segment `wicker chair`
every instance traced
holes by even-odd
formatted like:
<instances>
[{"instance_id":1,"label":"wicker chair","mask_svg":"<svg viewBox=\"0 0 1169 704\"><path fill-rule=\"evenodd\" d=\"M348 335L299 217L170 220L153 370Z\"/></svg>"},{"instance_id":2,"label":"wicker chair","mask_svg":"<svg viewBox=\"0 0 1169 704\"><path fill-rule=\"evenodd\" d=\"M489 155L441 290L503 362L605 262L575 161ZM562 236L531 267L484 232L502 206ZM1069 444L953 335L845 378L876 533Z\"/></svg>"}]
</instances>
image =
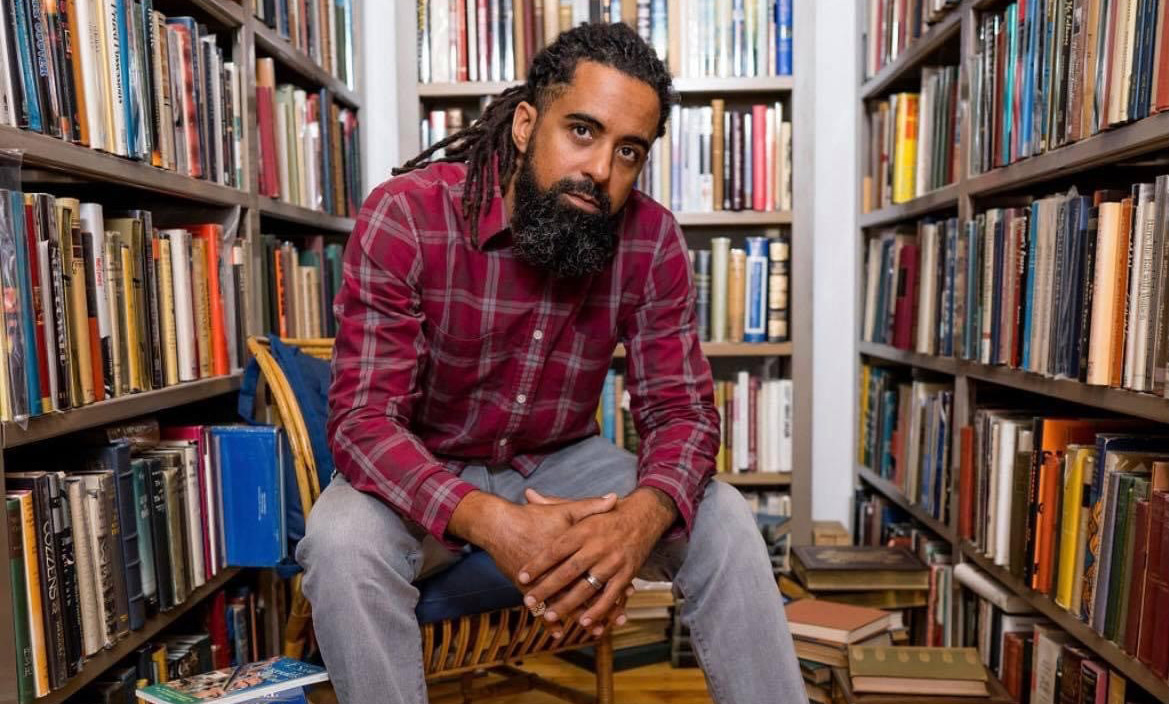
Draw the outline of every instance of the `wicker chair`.
<instances>
[{"instance_id":1,"label":"wicker chair","mask_svg":"<svg viewBox=\"0 0 1169 704\"><path fill-rule=\"evenodd\" d=\"M462 702L471 702L472 698L489 697L536 689L570 702L608 704L613 702L612 642L608 633L598 639L575 623L568 627L560 640L553 640L542 619L532 617L526 608L520 606L482 613L470 613L456 618L422 624L423 660L427 683L456 678L461 679L458 696ZM303 512L307 516L322 490L304 416L286 375L271 352L266 338L254 337L248 339L249 350L259 365L261 389L257 389L256 399L263 399L262 386L267 385L269 402L276 406L270 420L285 429L293 454L297 488ZM577 649L593 645L596 656L596 695L585 693L547 680L516 667L523 659L536 655ZM301 590L301 580L298 574L292 581L292 599L284 636L284 654L300 658L308 640L311 622L311 607ZM284 344L296 347L308 355L325 360L331 359L333 339L284 339ZM474 680L476 673L488 671L505 677L502 681L476 685Z\"/></svg>"}]
</instances>

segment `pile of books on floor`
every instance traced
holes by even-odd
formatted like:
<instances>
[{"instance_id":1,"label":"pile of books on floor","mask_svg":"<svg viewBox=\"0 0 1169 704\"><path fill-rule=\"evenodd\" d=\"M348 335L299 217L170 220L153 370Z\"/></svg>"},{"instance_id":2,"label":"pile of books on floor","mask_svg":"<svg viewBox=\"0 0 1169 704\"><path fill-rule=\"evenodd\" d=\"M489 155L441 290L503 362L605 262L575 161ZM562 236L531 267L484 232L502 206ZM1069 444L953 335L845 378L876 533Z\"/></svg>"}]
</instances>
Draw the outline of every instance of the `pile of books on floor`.
<instances>
[{"instance_id":1,"label":"pile of books on floor","mask_svg":"<svg viewBox=\"0 0 1169 704\"><path fill-rule=\"evenodd\" d=\"M275 657L266 660L248 663L195 675L181 680L151 685L137 689L137 701L152 704L181 704L189 702L210 701L226 704L253 704L279 702L290 704L307 701L304 690L306 686L327 680L329 676L322 667L286 657Z\"/></svg>"},{"instance_id":2,"label":"pile of books on floor","mask_svg":"<svg viewBox=\"0 0 1169 704\"><path fill-rule=\"evenodd\" d=\"M804 677L806 690L811 701L826 704L832 700L827 682L830 675L828 668L847 666L849 646L856 644L876 646L892 646L891 631L901 629L900 614L870 608L837 603L815 599L801 599L788 604L785 609L789 626Z\"/></svg>"},{"instance_id":3,"label":"pile of books on floor","mask_svg":"<svg viewBox=\"0 0 1169 704\"><path fill-rule=\"evenodd\" d=\"M950 702L1014 702L996 678L989 676L975 648L912 647L873 645L855 645L848 648L847 667L833 670L834 693L831 701L854 704L917 703L942 704Z\"/></svg>"},{"instance_id":4,"label":"pile of books on floor","mask_svg":"<svg viewBox=\"0 0 1169 704\"><path fill-rule=\"evenodd\" d=\"M783 578L780 582L781 592L794 599L812 597L822 600L858 606L892 609L905 609L927 605L931 580L929 568L909 549L874 546L800 546L792 548L792 578Z\"/></svg>"}]
</instances>

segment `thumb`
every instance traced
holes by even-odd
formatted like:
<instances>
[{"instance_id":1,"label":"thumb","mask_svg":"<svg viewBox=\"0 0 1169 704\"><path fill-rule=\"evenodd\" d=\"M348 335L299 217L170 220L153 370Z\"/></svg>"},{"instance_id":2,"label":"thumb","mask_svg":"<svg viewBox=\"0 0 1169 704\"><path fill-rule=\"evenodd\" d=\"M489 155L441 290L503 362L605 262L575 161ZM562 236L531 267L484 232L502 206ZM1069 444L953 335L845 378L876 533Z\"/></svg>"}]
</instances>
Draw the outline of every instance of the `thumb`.
<instances>
[{"instance_id":1,"label":"thumb","mask_svg":"<svg viewBox=\"0 0 1169 704\"><path fill-rule=\"evenodd\" d=\"M525 497L529 504L550 506L559 505L572 502L572 500L559 497L545 496L534 489L530 488L525 490Z\"/></svg>"},{"instance_id":2,"label":"thumb","mask_svg":"<svg viewBox=\"0 0 1169 704\"><path fill-rule=\"evenodd\" d=\"M617 498L616 493L610 493L600 497L583 499L566 504L569 514L570 519L575 523L589 516L610 511L616 506Z\"/></svg>"}]
</instances>

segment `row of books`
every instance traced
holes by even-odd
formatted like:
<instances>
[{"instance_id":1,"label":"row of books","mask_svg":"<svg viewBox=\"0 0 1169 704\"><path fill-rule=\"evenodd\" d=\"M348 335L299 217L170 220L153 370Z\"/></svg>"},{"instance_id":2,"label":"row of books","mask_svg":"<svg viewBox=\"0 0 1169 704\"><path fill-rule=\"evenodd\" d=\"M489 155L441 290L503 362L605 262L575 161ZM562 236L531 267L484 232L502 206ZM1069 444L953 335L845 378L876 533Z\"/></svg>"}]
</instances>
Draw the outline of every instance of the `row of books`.
<instances>
[{"instance_id":1,"label":"row of books","mask_svg":"<svg viewBox=\"0 0 1169 704\"><path fill-rule=\"evenodd\" d=\"M667 31L680 33L677 43L682 58L679 75L687 77L751 77L792 75L793 0L679 0L679 21L671 23Z\"/></svg>"},{"instance_id":2,"label":"row of books","mask_svg":"<svg viewBox=\"0 0 1169 704\"><path fill-rule=\"evenodd\" d=\"M742 343L784 342L789 340L790 240L787 235L773 231L768 237L746 237L744 248L733 248L728 237L710 238L711 250L690 250L695 274L697 329L701 341Z\"/></svg>"},{"instance_id":3,"label":"row of books","mask_svg":"<svg viewBox=\"0 0 1169 704\"><path fill-rule=\"evenodd\" d=\"M337 327L332 304L341 285L343 246L337 243L325 244L324 236L313 235L297 238L303 245L279 241L274 235L261 235L261 243L264 266L261 271L260 286L265 295L263 310L264 329L274 332L282 338L330 338L336 335Z\"/></svg>"},{"instance_id":4,"label":"row of books","mask_svg":"<svg viewBox=\"0 0 1169 704\"><path fill-rule=\"evenodd\" d=\"M971 173L979 173L1089 137L1111 127L1146 117L1169 107L1169 5L1159 0L1118 0L1107 2L1068 3L1058 0L1010 3L1001 11L982 14L977 28L976 53L971 64L971 119L973 127L969 156Z\"/></svg>"},{"instance_id":5,"label":"row of books","mask_svg":"<svg viewBox=\"0 0 1169 704\"><path fill-rule=\"evenodd\" d=\"M191 17L167 17L152 9L152 2L113 3L84 0L63 4L17 1L0 4L0 122L146 163L189 176L236 187L244 187L242 71L236 63L224 60L224 51L213 34Z\"/></svg>"},{"instance_id":6,"label":"row of books","mask_svg":"<svg viewBox=\"0 0 1169 704\"><path fill-rule=\"evenodd\" d=\"M1169 176L1159 176L1154 182L1134 184L1129 190L1099 190L1088 196L1072 191L1033 201L1029 206L989 210L961 226L956 219L919 223L916 234L905 230L888 231L868 241L864 339L924 353L958 357L1098 385L1164 394L1169 352L1165 331L1169 323L1169 288L1166 284L1169 193Z\"/></svg>"},{"instance_id":7,"label":"row of books","mask_svg":"<svg viewBox=\"0 0 1169 704\"><path fill-rule=\"evenodd\" d=\"M317 65L346 84L352 90L355 86L353 15L353 0L258 0L254 4L254 11L257 18L290 42L293 47L305 54Z\"/></svg>"},{"instance_id":8,"label":"row of books","mask_svg":"<svg viewBox=\"0 0 1169 704\"><path fill-rule=\"evenodd\" d=\"M10 561L21 691L37 698L61 687L92 657L142 628L150 616L173 609L228 566L273 566L286 555L283 484L285 455L279 430L268 426L158 427L157 422L135 427L131 436L84 450L81 460L53 459L58 471L7 472L5 480L9 528Z\"/></svg>"},{"instance_id":9,"label":"row of books","mask_svg":"<svg viewBox=\"0 0 1169 704\"><path fill-rule=\"evenodd\" d=\"M130 210L106 216L101 205L40 193L0 192L0 284L4 288L8 323L3 332L7 363L0 366L0 418L19 421L35 415L74 408L110 398L238 371L242 365L248 288L247 243L235 236L235 224L206 223L162 229L155 227L151 210Z\"/></svg>"},{"instance_id":10,"label":"row of books","mask_svg":"<svg viewBox=\"0 0 1169 704\"><path fill-rule=\"evenodd\" d=\"M790 211L792 207L792 122L784 120L784 106L780 102L728 108L723 99L714 99L709 106L689 107L673 106L665 137L655 142L638 184L641 190L676 212L753 211Z\"/></svg>"},{"instance_id":11,"label":"row of books","mask_svg":"<svg viewBox=\"0 0 1169 704\"><path fill-rule=\"evenodd\" d=\"M311 93L291 84L276 84L274 60L260 57L256 63L256 97L258 128L259 188L261 194L295 205L336 215L354 217L358 211L362 194L359 123L356 112L336 105L327 88Z\"/></svg>"},{"instance_id":12,"label":"row of books","mask_svg":"<svg viewBox=\"0 0 1169 704\"><path fill-rule=\"evenodd\" d=\"M894 62L902 55L928 31L931 25L941 20L958 4L958 0L866 0L865 65L865 76L870 79L886 66Z\"/></svg>"},{"instance_id":13,"label":"row of books","mask_svg":"<svg viewBox=\"0 0 1169 704\"><path fill-rule=\"evenodd\" d=\"M792 472L792 436L793 397L791 380L759 378L746 371L736 373L734 380L715 381L714 400L721 418L719 451L716 460L716 471L723 473L774 472ZM597 411L597 421L601 436L632 453L637 453L640 446L640 437L630 409L631 397L625 385L625 376L611 369L606 377Z\"/></svg>"},{"instance_id":14,"label":"row of books","mask_svg":"<svg viewBox=\"0 0 1169 704\"><path fill-rule=\"evenodd\" d=\"M138 648L80 691L75 700L87 704L121 704L134 701L155 701L134 698L136 690L147 688L153 693L159 685L169 685L168 689L184 691L182 680L223 668L243 667L257 660L267 644L262 643L263 630L257 626L267 616L262 594L251 586L234 583L218 591L205 602L196 618L186 618L187 627L178 629L179 633L161 635Z\"/></svg>"},{"instance_id":15,"label":"row of books","mask_svg":"<svg viewBox=\"0 0 1169 704\"><path fill-rule=\"evenodd\" d=\"M863 194L866 211L908 201L954 182L957 177L960 134L958 91L958 68L954 66L922 67L921 88L919 93L897 93L870 106L868 118L871 138Z\"/></svg>"},{"instance_id":16,"label":"row of books","mask_svg":"<svg viewBox=\"0 0 1169 704\"><path fill-rule=\"evenodd\" d=\"M1169 675L1169 649L1156 634L1163 633L1169 614L1169 445L1163 437L1145 434L1137 423L1125 421L1053 418L1020 411L1002 412L979 408L972 427L962 429L958 517L959 535L973 541L987 556L1128 652L1151 666L1162 677Z\"/></svg>"},{"instance_id":17,"label":"row of books","mask_svg":"<svg viewBox=\"0 0 1169 704\"><path fill-rule=\"evenodd\" d=\"M1037 704L1105 704L1109 702L1142 702L1153 701L1142 690L1074 640L1071 636L1033 609L1027 601L1010 592L992 577L967 562L954 569L962 588L960 604L967 630L969 644L977 649L982 661L1000 680L1013 701Z\"/></svg>"},{"instance_id":18,"label":"row of books","mask_svg":"<svg viewBox=\"0 0 1169 704\"><path fill-rule=\"evenodd\" d=\"M859 395L860 413L858 433L858 462L893 484L908 498L943 523L949 515L951 466L953 386L949 384L899 378L894 369L864 364L861 371Z\"/></svg>"}]
</instances>

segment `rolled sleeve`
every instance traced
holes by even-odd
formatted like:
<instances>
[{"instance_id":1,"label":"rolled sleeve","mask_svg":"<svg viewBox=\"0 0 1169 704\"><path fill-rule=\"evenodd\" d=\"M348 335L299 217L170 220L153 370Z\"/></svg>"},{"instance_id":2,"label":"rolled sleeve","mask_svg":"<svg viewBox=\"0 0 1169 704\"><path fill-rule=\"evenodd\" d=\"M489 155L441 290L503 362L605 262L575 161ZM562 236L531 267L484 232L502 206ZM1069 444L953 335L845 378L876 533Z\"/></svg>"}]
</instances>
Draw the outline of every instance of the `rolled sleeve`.
<instances>
[{"instance_id":1,"label":"rolled sleeve","mask_svg":"<svg viewBox=\"0 0 1169 704\"><path fill-rule=\"evenodd\" d=\"M338 325L332 367L328 429L336 466L354 488L378 496L398 512L452 548L461 544L446 534L448 522L460 500L476 488L445 468L409 428L415 404L420 397L419 376L428 354L418 282L421 260L416 237L399 198L384 185L367 197L344 255L343 280L334 305Z\"/></svg>"},{"instance_id":2,"label":"rolled sleeve","mask_svg":"<svg viewBox=\"0 0 1169 704\"><path fill-rule=\"evenodd\" d=\"M641 301L622 334L628 350L627 377L634 423L642 440L639 453L638 486L657 488L675 501L680 523L672 528L666 537L689 535L702 493L714 470L719 438L719 418L714 402L712 373L699 343L694 308L695 295L691 267L682 233L672 217L662 222L663 231Z\"/></svg>"}]
</instances>

